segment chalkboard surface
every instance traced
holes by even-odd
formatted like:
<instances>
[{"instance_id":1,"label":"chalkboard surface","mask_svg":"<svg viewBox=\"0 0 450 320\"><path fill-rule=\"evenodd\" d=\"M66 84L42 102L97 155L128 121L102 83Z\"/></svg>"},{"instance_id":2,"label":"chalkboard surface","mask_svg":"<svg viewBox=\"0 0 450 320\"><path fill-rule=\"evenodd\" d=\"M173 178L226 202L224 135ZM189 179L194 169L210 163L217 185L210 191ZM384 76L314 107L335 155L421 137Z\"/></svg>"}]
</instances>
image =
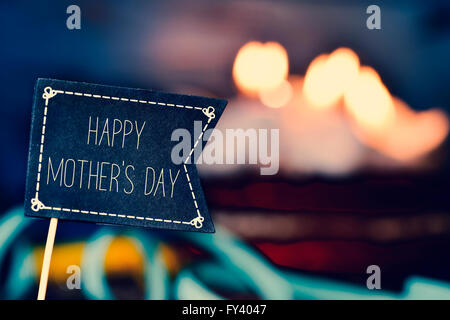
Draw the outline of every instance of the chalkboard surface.
<instances>
[{"instance_id":1,"label":"chalkboard surface","mask_svg":"<svg viewBox=\"0 0 450 320\"><path fill-rule=\"evenodd\" d=\"M47 79L39 79L35 86L25 200L25 214L30 217L56 217L62 219L108 224L123 225L205 232L214 232L214 227L210 217L194 162L195 148L203 148L211 131L226 107L226 100L165 93L153 91ZM181 154L181 161L174 161L173 154L174 146L182 142L179 134L173 135L178 129L190 136L187 152ZM195 131L194 126L203 128Z\"/></svg>"}]
</instances>

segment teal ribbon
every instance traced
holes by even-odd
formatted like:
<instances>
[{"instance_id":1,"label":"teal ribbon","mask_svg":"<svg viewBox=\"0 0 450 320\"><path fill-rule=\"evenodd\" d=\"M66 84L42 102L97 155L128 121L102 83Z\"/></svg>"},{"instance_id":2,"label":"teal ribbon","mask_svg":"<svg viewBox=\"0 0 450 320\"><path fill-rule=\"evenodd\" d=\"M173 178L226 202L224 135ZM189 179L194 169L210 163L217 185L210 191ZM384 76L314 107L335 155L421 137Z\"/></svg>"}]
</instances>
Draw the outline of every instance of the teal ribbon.
<instances>
[{"instance_id":1,"label":"teal ribbon","mask_svg":"<svg viewBox=\"0 0 450 320\"><path fill-rule=\"evenodd\" d=\"M177 232L171 233L176 240L192 244L211 255L210 259L193 263L180 270L174 279L170 280L160 250L162 240L149 231L138 229L121 229L113 227L102 227L88 238L82 255L81 270L82 293L88 299L115 299L114 295L108 283L104 267L104 261L107 250L114 238L120 235L128 237L136 246L144 260L144 275L145 299L225 299L229 292L238 297L255 297L263 299L437 299L450 299L450 285L444 282L420 277L412 277L406 281L405 289L400 295L383 290L369 290L365 288L340 282L281 270L252 248L222 228L217 228L216 234ZM25 218L21 206L7 212L0 220L0 269L4 264L6 252L11 251L12 255L10 271L0 292L1 296L8 299L19 299L36 289L36 271L31 246L23 230L32 223L33 219Z\"/></svg>"}]
</instances>

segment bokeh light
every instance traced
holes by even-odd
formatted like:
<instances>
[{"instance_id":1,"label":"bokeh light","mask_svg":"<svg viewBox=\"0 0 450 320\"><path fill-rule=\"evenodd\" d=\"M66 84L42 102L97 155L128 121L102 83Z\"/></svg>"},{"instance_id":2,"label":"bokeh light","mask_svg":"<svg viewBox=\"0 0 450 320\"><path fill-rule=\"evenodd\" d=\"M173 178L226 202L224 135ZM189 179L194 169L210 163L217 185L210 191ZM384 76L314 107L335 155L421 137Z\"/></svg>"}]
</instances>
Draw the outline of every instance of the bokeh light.
<instances>
[{"instance_id":1,"label":"bokeh light","mask_svg":"<svg viewBox=\"0 0 450 320\"><path fill-rule=\"evenodd\" d=\"M264 43L252 41L244 45L239 51L234 62L233 71L233 77L236 85L241 92L250 95L255 95L261 90L273 89L279 86L287 77L289 68L287 51L279 43L273 42Z\"/></svg>"},{"instance_id":2,"label":"bokeh light","mask_svg":"<svg viewBox=\"0 0 450 320\"><path fill-rule=\"evenodd\" d=\"M393 98L393 100L397 115L393 124L384 130L379 132L370 132L356 128L356 133L361 140L381 153L399 161L408 162L415 160L427 154L436 148L443 142L449 131L449 124L447 116L441 110L433 109L421 112L415 112L404 102L397 98Z\"/></svg>"},{"instance_id":3,"label":"bokeh light","mask_svg":"<svg viewBox=\"0 0 450 320\"><path fill-rule=\"evenodd\" d=\"M262 103L268 107L275 108L279 108L286 105L291 99L293 95L293 89L290 83L285 79L280 85L275 88L271 89L261 90L258 91L259 97Z\"/></svg>"},{"instance_id":4,"label":"bokeh light","mask_svg":"<svg viewBox=\"0 0 450 320\"><path fill-rule=\"evenodd\" d=\"M356 80L344 94L345 104L349 113L359 124L368 130L375 131L379 131L384 130L393 123L395 116L395 109L389 92L382 82L377 72L373 69L369 67L362 67Z\"/></svg>"},{"instance_id":5,"label":"bokeh light","mask_svg":"<svg viewBox=\"0 0 450 320\"><path fill-rule=\"evenodd\" d=\"M342 96L347 88L353 84L358 75L359 63L359 58L351 49L345 48L339 48L329 55L322 54L313 60L307 70L305 77L304 90L305 96L311 106L320 109L326 109L332 107Z\"/></svg>"}]
</instances>

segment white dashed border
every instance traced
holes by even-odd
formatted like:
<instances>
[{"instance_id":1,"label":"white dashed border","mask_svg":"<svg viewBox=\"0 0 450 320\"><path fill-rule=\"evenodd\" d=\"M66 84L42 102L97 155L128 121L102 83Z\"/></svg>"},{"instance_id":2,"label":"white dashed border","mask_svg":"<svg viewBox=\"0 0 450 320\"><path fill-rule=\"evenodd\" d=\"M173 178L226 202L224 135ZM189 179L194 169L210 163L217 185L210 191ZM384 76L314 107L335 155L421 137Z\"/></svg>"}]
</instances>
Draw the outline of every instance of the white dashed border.
<instances>
[{"instance_id":1,"label":"white dashed border","mask_svg":"<svg viewBox=\"0 0 450 320\"><path fill-rule=\"evenodd\" d=\"M42 127L39 158L38 170L36 182L36 191L35 196L31 201L31 209L36 212L42 209L49 210L88 214L95 215L108 216L128 219L132 219L152 221L170 223L192 225L196 228L201 228L203 225L204 217L201 215L195 195L186 165L192 155L193 151L201 140L211 120L215 118L215 110L213 106L205 107L196 107L187 105L173 104L162 102L133 99L121 97L108 96L95 94L60 90L55 90L50 87L45 87L42 97L45 101L44 113ZM185 221L138 216L104 212L57 207L47 206L42 203L39 199L40 175L41 175L42 159L45 137L48 103L50 99L58 94L62 94L88 97L100 99L105 99L138 103L188 109L199 110L208 118L207 122L189 154L183 162L183 166L191 193L197 216L189 221Z\"/></svg>"}]
</instances>

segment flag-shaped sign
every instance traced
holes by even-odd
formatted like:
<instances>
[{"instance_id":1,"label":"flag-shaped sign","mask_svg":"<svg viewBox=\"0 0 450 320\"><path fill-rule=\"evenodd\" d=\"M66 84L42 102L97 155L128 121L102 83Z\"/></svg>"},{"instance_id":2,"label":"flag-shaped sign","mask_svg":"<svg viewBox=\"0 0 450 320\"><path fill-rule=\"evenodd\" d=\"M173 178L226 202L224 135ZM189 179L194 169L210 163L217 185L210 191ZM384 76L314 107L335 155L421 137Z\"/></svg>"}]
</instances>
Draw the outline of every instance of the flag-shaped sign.
<instances>
[{"instance_id":1,"label":"flag-shaped sign","mask_svg":"<svg viewBox=\"0 0 450 320\"><path fill-rule=\"evenodd\" d=\"M111 224L206 232L214 232L214 227L210 217L196 169L194 155L197 147L202 149L226 106L226 100L165 93L143 90L47 79L39 79L35 87L25 200L25 214L31 217L53 217L61 219Z\"/></svg>"}]
</instances>

